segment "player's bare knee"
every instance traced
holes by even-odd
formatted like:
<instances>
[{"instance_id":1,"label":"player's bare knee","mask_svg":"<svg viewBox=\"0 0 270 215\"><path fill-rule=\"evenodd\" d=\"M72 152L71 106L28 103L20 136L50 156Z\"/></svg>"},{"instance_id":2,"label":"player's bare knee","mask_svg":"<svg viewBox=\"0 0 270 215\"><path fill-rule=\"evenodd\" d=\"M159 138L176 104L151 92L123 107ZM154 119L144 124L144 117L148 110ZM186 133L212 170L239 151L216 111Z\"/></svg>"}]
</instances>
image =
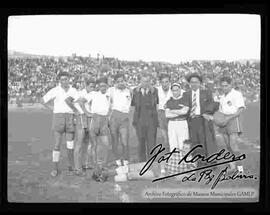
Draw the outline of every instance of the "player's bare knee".
<instances>
[{"instance_id":1,"label":"player's bare knee","mask_svg":"<svg viewBox=\"0 0 270 215\"><path fill-rule=\"evenodd\" d=\"M125 146L127 146L128 142L128 140L127 136L122 136L121 139L121 143Z\"/></svg>"},{"instance_id":2,"label":"player's bare knee","mask_svg":"<svg viewBox=\"0 0 270 215\"><path fill-rule=\"evenodd\" d=\"M165 129L161 129L161 134L163 137L167 137L167 131Z\"/></svg>"},{"instance_id":3,"label":"player's bare knee","mask_svg":"<svg viewBox=\"0 0 270 215\"><path fill-rule=\"evenodd\" d=\"M76 145L80 147L82 147L80 146L84 143L83 138L82 136L78 136L76 141Z\"/></svg>"},{"instance_id":4,"label":"player's bare knee","mask_svg":"<svg viewBox=\"0 0 270 215\"><path fill-rule=\"evenodd\" d=\"M60 149L61 141L56 141L54 145L54 150L59 151L60 151Z\"/></svg>"},{"instance_id":5,"label":"player's bare knee","mask_svg":"<svg viewBox=\"0 0 270 215\"><path fill-rule=\"evenodd\" d=\"M90 130L89 135L90 141L93 142L96 140L96 136L95 132L91 131Z\"/></svg>"},{"instance_id":6,"label":"player's bare knee","mask_svg":"<svg viewBox=\"0 0 270 215\"><path fill-rule=\"evenodd\" d=\"M60 144L61 142L62 137L62 133L55 131L54 130L54 134L55 144Z\"/></svg>"},{"instance_id":7,"label":"player's bare knee","mask_svg":"<svg viewBox=\"0 0 270 215\"><path fill-rule=\"evenodd\" d=\"M76 143L74 147L74 152L79 152L81 149L81 145L80 145Z\"/></svg>"},{"instance_id":8,"label":"player's bare knee","mask_svg":"<svg viewBox=\"0 0 270 215\"><path fill-rule=\"evenodd\" d=\"M129 134L128 130L126 129L121 129L120 132L120 137L123 139L127 139Z\"/></svg>"},{"instance_id":9,"label":"player's bare knee","mask_svg":"<svg viewBox=\"0 0 270 215\"><path fill-rule=\"evenodd\" d=\"M74 133L66 133L66 141L73 141L74 139Z\"/></svg>"},{"instance_id":10,"label":"player's bare knee","mask_svg":"<svg viewBox=\"0 0 270 215\"><path fill-rule=\"evenodd\" d=\"M111 136L113 140L114 141L118 140L118 136L116 132L111 132Z\"/></svg>"},{"instance_id":11,"label":"player's bare knee","mask_svg":"<svg viewBox=\"0 0 270 215\"><path fill-rule=\"evenodd\" d=\"M237 140L238 136L236 133L234 133L230 135L230 146L233 151L236 152L240 149L238 149L238 144Z\"/></svg>"},{"instance_id":12,"label":"player's bare knee","mask_svg":"<svg viewBox=\"0 0 270 215\"><path fill-rule=\"evenodd\" d=\"M95 151L97 149L97 145L96 141L94 141L92 142L90 147L87 148L90 150Z\"/></svg>"},{"instance_id":13,"label":"player's bare knee","mask_svg":"<svg viewBox=\"0 0 270 215\"><path fill-rule=\"evenodd\" d=\"M235 141L233 142L237 141L238 135L237 133L232 133L231 135L230 133L229 139L230 137L230 141Z\"/></svg>"},{"instance_id":14,"label":"player's bare knee","mask_svg":"<svg viewBox=\"0 0 270 215\"><path fill-rule=\"evenodd\" d=\"M103 145L108 146L109 146L109 140L108 136L101 136L101 140L103 144Z\"/></svg>"},{"instance_id":15,"label":"player's bare knee","mask_svg":"<svg viewBox=\"0 0 270 215\"><path fill-rule=\"evenodd\" d=\"M60 151L60 144L57 144L56 146L56 143L53 149L55 151Z\"/></svg>"}]
</instances>

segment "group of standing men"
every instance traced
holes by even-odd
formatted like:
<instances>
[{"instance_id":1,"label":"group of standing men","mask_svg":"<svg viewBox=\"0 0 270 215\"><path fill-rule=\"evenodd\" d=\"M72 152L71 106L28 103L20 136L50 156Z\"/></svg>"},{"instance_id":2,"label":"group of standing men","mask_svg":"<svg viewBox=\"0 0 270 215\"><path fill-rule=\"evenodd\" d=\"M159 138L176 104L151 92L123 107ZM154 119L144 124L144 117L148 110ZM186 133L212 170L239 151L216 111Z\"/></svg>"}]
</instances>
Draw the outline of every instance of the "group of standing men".
<instances>
[{"instance_id":1,"label":"group of standing men","mask_svg":"<svg viewBox=\"0 0 270 215\"><path fill-rule=\"evenodd\" d=\"M245 106L242 94L232 88L232 80L228 77L221 78L220 83L224 92L219 101L214 101L211 90L201 89L202 77L196 73L192 73L187 78L191 90L185 92L177 81L171 82L170 77L165 74L160 77L160 86L156 88L151 83L151 75L146 72L140 75L140 85L132 89L127 88L123 74L118 74L114 77L115 86L109 88L106 77L98 80L87 79L83 88L78 90L70 86L70 75L66 72L58 73L59 85L47 92L43 98L43 104L48 107L48 102L53 100L53 128L55 139L55 144L52 155L54 167L50 175L57 176L60 172L59 166L61 138L65 133L69 170L70 174L85 175L89 157L95 168L103 169L108 167L108 156L111 148L113 152L115 166L126 166L130 162L129 149L129 117L130 107L134 105L134 112L132 124L135 128L138 141L138 152L139 162L144 162L149 159L151 150L156 146L158 127L163 140L163 145L168 153L175 148L182 149L184 141L189 140L191 146L202 145L201 149L196 151L196 153L207 156L217 152L218 148L216 142L213 115L217 110L229 116L226 125L220 128L223 137L228 150L233 153L238 153L236 137L242 132L239 116ZM232 163L230 168L235 169L236 165ZM117 149L121 142L121 152ZM204 166L203 162L199 162L198 166ZM238 167L243 171L242 166ZM161 171L165 171L162 167Z\"/></svg>"}]
</instances>

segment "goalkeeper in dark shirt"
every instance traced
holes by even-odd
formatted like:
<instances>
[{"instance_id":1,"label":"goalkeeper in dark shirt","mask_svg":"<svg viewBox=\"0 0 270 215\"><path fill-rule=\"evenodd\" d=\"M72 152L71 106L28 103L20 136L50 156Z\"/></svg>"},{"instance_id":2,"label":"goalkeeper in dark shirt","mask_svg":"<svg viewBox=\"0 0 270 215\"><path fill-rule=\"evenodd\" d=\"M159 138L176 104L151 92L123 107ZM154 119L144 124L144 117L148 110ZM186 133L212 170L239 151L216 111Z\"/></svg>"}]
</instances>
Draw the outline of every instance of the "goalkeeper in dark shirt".
<instances>
[{"instance_id":1,"label":"goalkeeper in dark shirt","mask_svg":"<svg viewBox=\"0 0 270 215\"><path fill-rule=\"evenodd\" d=\"M188 101L187 101L182 97L183 91L180 84L179 83L176 83L172 84L171 89L173 96L169 99L165 105L165 114L168 119L168 136L169 140L170 150L171 151L175 148L182 150L183 146L183 142L188 139L189 139L189 135L187 119L189 107L188 106Z\"/></svg>"}]
</instances>

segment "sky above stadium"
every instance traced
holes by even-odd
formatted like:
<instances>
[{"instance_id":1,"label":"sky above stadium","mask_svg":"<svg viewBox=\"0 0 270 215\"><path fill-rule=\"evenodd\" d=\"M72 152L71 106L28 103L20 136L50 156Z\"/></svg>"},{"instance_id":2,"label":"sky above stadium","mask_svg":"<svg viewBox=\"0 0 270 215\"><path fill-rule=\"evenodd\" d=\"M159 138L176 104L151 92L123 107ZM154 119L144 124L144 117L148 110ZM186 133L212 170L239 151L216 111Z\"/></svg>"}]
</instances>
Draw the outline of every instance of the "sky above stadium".
<instances>
[{"instance_id":1,"label":"sky above stadium","mask_svg":"<svg viewBox=\"0 0 270 215\"><path fill-rule=\"evenodd\" d=\"M179 63L180 61L201 60L219 60L260 59L261 32L260 19L260 15L219 14L205 15L207 14L187 15L177 15L64 15L10 16L8 22L8 50L23 52L32 54L62 56L69 56L74 53L78 55L96 57L98 53L107 57L115 57L121 60L161 61L173 63Z\"/></svg>"}]
</instances>

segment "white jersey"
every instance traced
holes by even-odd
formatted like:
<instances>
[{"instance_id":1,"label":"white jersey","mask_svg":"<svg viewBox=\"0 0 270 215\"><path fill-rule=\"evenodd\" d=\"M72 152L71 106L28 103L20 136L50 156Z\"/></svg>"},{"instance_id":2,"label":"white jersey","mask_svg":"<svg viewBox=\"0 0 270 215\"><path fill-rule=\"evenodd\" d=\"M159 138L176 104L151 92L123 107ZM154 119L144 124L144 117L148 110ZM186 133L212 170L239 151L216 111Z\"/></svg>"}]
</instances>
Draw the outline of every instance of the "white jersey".
<instances>
[{"instance_id":1,"label":"white jersey","mask_svg":"<svg viewBox=\"0 0 270 215\"><path fill-rule=\"evenodd\" d=\"M113 87L108 90L109 96L110 94L111 104L112 110L116 110L125 113L129 113L130 108L131 104L131 93L129 89L127 88L121 90L115 87Z\"/></svg>"},{"instance_id":2,"label":"white jersey","mask_svg":"<svg viewBox=\"0 0 270 215\"><path fill-rule=\"evenodd\" d=\"M172 97L172 93L170 87L169 89L165 94L165 92L162 87L163 86L159 86L157 87L158 93L159 102L158 109L163 110L165 110L164 107L168 100Z\"/></svg>"},{"instance_id":3,"label":"white jersey","mask_svg":"<svg viewBox=\"0 0 270 215\"><path fill-rule=\"evenodd\" d=\"M65 101L66 98L71 97L75 100L78 98L77 95L77 90L71 86L70 86L68 90L66 91L62 88L60 84L59 85L53 88L46 93L43 97L44 102L46 103L51 100L53 100L54 103L53 108L53 113L74 113L74 111L69 107Z\"/></svg>"},{"instance_id":4,"label":"white jersey","mask_svg":"<svg viewBox=\"0 0 270 215\"><path fill-rule=\"evenodd\" d=\"M90 100L87 98L92 95L90 95L91 93L92 92L88 93L86 89L81 90L77 91L78 98L75 102L75 103L74 107L75 106L81 115L82 114L84 113L79 103L78 104L78 99L82 98L88 100L86 101ZM85 109L90 113L91 113L91 104L88 103L90 102L87 102L83 105L85 105Z\"/></svg>"},{"instance_id":5,"label":"white jersey","mask_svg":"<svg viewBox=\"0 0 270 215\"><path fill-rule=\"evenodd\" d=\"M110 107L110 96L108 92L104 93L104 94L99 91L94 91L90 93L89 93L87 97L87 102L90 103L91 103L91 113L94 113L105 116L108 115Z\"/></svg>"},{"instance_id":6,"label":"white jersey","mask_svg":"<svg viewBox=\"0 0 270 215\"><path fill-rule=\"evenodd\" d=\"M221 95L220 98L220 102L219 111L225 114L233 114L237 112L237 111L240 107L244 107L245 109L245 102L243 96L241 92L234 89L233 89L225 96L226 95Z\"/></svg>"}]
</instances>

